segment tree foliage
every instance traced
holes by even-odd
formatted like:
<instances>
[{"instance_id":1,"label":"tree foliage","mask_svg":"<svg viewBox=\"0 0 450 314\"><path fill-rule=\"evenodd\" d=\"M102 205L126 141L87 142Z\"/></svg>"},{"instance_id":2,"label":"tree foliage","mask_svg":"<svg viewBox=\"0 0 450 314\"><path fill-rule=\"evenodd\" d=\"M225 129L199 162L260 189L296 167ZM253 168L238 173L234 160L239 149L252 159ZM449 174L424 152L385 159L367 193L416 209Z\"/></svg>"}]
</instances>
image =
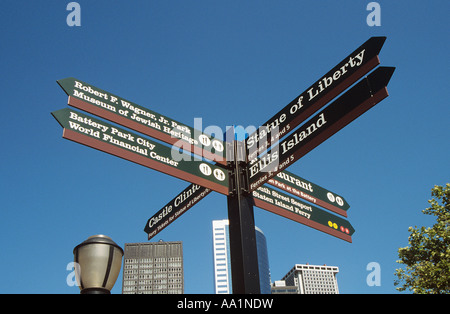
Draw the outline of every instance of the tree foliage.
<instances>
[{"instance_id":1,"label":"tree foliage","mask_svg":"<svg viewBox=\"0 0 450 314\"><path fill-rule=\"evenodd\" d=\"M400 259L397 263L403 264L406 268L396 269L395 274L398 278L394 283L397 287L397 291L404 291L408 289L414 293L430 293L437 294L450 293L450 185L448 182L445 187L441 186L435 186L432 190L432 199L428 201L431 206L422 211L425 215L432 215L436 216L436 223L431 227L409 227L408 231L411 232L409 239L409 246L403 248L399 248L398 253Z\"/></svg>"}]
</instances>

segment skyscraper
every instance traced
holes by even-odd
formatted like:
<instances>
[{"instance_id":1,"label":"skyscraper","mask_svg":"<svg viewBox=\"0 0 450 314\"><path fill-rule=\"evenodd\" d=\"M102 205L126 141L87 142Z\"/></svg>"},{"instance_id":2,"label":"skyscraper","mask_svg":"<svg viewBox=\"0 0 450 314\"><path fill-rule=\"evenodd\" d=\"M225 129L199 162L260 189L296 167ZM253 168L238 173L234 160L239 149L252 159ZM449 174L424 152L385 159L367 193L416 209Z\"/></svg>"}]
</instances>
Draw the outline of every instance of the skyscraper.
<instances>
[{"instance_id":1,"label":"skyscraper","mask_svg":"<svg viewBox=\"0 0 450 314\"><path fill-rule=\"evenodd\" d=\"M159 242L129 243L125 243L123 273L122 294L182 294L184 290L183 257L182 241L172 242L163 242L161 239Z\"/></svg>"},{"instance_id":2,"label":"skyscraper","mask_svg":"<svg viewBox=\"0 0 450 314\"><path fill-rule=\"evenodd\" d=\"M229 224L228 220L214 220L212 224L213 226L213 249L214 271L214 286L216 294L232 294L232 283L230 259L229 228ZM261 294L270 294L271 289L270 284L270 272L268 258L266 239L262 231L257 227L255 227L256 235L258 262Z\"/></svg>"},{"instance_id":3,"label":"skyscraper","mask_svg":"<svg viewBox=\"0 0 450 314\"><path fill-rule=\"evenodd\" d=\"M334 266L301 264L295 264L295 266L281 279L285 281L287 286L298 286L298 294L339 294L338 286L336 276L339 271L338 267Z\"/></svg>"}]
</instances>

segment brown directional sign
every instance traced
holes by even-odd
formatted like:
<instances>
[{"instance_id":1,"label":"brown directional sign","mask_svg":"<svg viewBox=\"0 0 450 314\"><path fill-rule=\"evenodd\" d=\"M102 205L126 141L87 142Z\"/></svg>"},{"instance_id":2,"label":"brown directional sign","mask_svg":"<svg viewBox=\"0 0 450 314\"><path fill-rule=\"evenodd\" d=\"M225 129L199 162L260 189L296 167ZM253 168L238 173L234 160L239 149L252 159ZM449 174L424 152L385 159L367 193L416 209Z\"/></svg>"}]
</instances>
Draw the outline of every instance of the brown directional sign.
<instances>
[{"instance_id":1,"label":"brown directional sign","mask_svg":"<svg viewBox=\"0 0 450 314\"><path fill-rule=\"evenodd\" d=\"M296 130L284 140L274 147L266 154L257 159L249 165L249 172L250 190L253 191L266 182L278 173L286 168L313 149L389 95L386 87L395 69L391 67L379 67L373 72L354 86L348 91Z\"/></svg>"},{"instance_id":2,"label":"brown directional sign","mask_svg":"<svg viewBox=\"0 0 450 314\"><path fill-rule=\"evenodd\" d=\"M184 149L188 151L225 165L224 146L223 141L160 114L113 94L77 79L73 78L68 78L56 81L69 96L68 104L74 107L93 114L157 139Z\"/></svg>"},{"instance_id":3,"label":"brown directional sign","mask_svg":"<svg viewBox=\"0 0 450 314\"><path fill-rule=\"evenodd\" d=\"M51 113L64 129L63 137L76 142L136 163L144 166L173 176L205 187L228 196L228 171L220 167L200 160L159 143L150 140L142 136L117 127L80 112L67 108L57 111Z\"/></svg>"},{"instance_id":4,"label":"brown directional sign","mask_svg":"<svg viewBox=\"0 0 450 314\"><path fill-rule=\"evenodd\" d=\"M347 211L350 207L346 200L341 196L322 187L303 178L285 170L279 173L271 179L269 179L267 183L308 201L312 203L323 207L347 218Z\"/></svg>"},{"instance_id":5,"label":"brown directional sign","mask_svg":"<svg viewBox=\"0 0 450 314\"><path fill-rule=\"evenodd\" d=\"M154 237L166 227L173 222L189 209L211 192L211 190L207 188L195 184L191 184L177 196L173 199L147 221L144 230L148 235L148 240Z\"/></svg>"},{"instance_id":6,"label":"brown directional sign","mask_svg":"<svg viewBox=\"0 0 450 314\"><path fill-rule=\"evenodd\" d=\"M250 135L246 142L249 161L253 159L263 152L274 142L284 137L307 118L337 96L380 63L378 55L387 37L372 37L338 64L321 78L293 100L284 108L265 123L256 131ZM278 132L269 133L277 126Z\"/></svg>"},{"instance_id":7,"label":"brown directional sign","mask_svg":"<svg viewBox=\"0 0 450 314\"><path fill-rule=\"evenodd\" d=\"M349 242L352 242L351 237L355 230L351 224L347 221L326 211L312 205L306 203L296 198L275 190L266 186L263 186L252 192L255 205L256 206L276 214L321 231Z\"/></svg>"}]
</instances>

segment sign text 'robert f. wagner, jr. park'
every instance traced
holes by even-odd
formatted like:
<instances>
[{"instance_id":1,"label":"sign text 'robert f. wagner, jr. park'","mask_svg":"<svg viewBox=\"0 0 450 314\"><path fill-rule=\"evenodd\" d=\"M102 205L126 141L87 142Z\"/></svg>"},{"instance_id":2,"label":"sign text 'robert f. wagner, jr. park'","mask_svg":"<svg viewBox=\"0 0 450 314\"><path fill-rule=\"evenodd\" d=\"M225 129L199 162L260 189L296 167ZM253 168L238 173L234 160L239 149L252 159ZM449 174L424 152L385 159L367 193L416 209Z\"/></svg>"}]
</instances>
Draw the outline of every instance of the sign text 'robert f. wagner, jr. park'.
<instances>
[{"instance_id":1,"label":"sign text 'robert f. wagner, jr. park'","mask_svg":"<svg viewBox=\"0 0 450 314\"><path fill-rule=\"evenodd\" d=\"M227 196L233 293L260 293L253 207L255 206L351 243L355 229L345 218L350 207L344 197L321 186L286 170L291 165L388 96L387 86L395 68L380 66L379 53L385 41L386 37L372 37L355 50L258 128L253 128L244 141L236 141L233 128L229 128L224 139L221 134L213 136L78 79L68 78L57 81L68 96L68 104L75 109L65 108L51 113L63 128L63 138L79 143L189 182L189 186L151 216L144 227L149 240L213 191Z\"/></svg>"}]
</instances>

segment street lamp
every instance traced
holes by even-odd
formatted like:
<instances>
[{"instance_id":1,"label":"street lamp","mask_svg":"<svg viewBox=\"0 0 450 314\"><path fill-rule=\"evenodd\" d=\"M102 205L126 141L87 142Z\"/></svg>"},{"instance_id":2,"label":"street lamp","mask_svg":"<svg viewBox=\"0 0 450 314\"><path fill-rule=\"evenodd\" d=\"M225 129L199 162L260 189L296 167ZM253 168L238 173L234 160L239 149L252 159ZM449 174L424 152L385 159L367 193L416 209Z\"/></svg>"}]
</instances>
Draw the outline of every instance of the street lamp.
<instances>
[{"instance_id":1,"label":"street lamp","mask_svg":"<svg viewBox=\"0 0 450 314\"><path fill-rule=\"evenodd\" d=\"M116 281L120 271L124 252L122 248L115 243L110 237L103 235L94 235L75 247L73 251L75 264L76 278L82 294L109 294Z\"/></svg>"}]
</instances>

